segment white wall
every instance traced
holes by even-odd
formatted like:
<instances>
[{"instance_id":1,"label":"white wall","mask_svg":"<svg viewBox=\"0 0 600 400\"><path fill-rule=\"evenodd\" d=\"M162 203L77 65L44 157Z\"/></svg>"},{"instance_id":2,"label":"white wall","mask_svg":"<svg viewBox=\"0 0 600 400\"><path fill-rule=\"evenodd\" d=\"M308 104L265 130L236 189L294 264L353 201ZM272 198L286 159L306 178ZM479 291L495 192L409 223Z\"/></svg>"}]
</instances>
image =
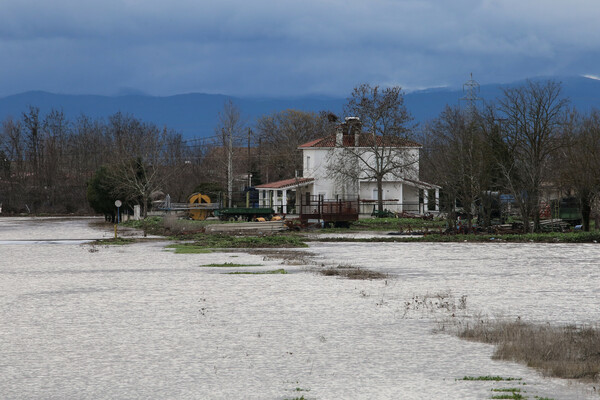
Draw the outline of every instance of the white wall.
<instances>
[{"instance_id":1,"label":"white wall","mask_svg":"<svg viewBox=\"0 0 600 400\"><path fill-rule=\"evenodd\" d=\"M309 148L303 150L303 177L315 179L312 194L316 195L323 194L326 199L333 199L337 196L344 197L353 197L358 194L361 198L371 198L373 194L364 192L369 190L364 188L362 183L359 191L356 183L351 183L344 185L336 181L328 169L328 165L331 158L336 159L335 152L344 150L342 149L326 148ZM419 148L404 148L397 151L393 151L392 155L398 158L397 163L405 165L400 176L410 179L418 180L419 176ZM401 191L397 188L390 188L389 196L384 195L384 198L399 198ZM398 174L389 174L384 177L384 180L393 181L398 181ZM369 158L368 151L369 149L365 149L368 162L374 162L373 154ZM366 175L367 174L363 174L363 179Z\"/></svg>"},{"instance_id":2,"label":"white wall","mask_svg":"<svg viewBox=\"0 0 600 400\"><path fill-rule=\"evenodd\" d=\"M393 158L394 162L395 163L401 166L401 170L394 173L386 174L383 180L390 180L388 181L398 180L399 177L417 180L419 179L419 148L403 148L396 150L392 150L386 154ZM366 160L366 164L370 166L376 165L375 164L376 159L374 154L369 149L365 149L365 153L360 156ZM361 174L361 178L363 179L367 177L368 172L365 169L365 173ZM364 170L365 165L361 161L362 167Z\"/></svg>"},{"instance_id":3,"label":"white wall","mask_svg":"<svg viewBox=\"0 0 600 400\"><path fill-rule=\"evenodd\" d=\"M315 178L311 193L314 195L323 194L326 199L330 199L333 198L335 189L335 182L331 178L327 167L330 153L327 149L303 149L303 178ZM308 159L310 156L310 162Z\"/></svg>"}]
</instances>

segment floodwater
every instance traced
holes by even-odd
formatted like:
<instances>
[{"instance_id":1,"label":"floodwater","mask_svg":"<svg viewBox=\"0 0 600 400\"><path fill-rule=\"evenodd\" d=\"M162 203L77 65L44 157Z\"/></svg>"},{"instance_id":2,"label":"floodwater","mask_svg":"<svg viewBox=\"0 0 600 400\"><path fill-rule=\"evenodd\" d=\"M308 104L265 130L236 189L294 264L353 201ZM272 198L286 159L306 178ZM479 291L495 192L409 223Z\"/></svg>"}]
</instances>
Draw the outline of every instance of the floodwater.
<instances>
[{"instance_id":1,"label":"floodwater","mask_svg":"<svg viewBox=\"0 0 600 400\"><path fill-rule=\"evenodd\" d=\"M588 324L597 326L600 315L600 278L598 270L599 245L371 243L315 243L297 252L311 254L305 265L284 264L282 260L239 252L200 254L176 254L165 249L166 242L149 242L123 246L97 246L84 241L114 235L111 229L95 225L91 219L35 219L1 218L0 229L0 397L11 399L80 399L149 398L190 399L282 399L300 397L314 399L490 399L493 388L521 387L532 400L537 396L557 399L599 399L592 386L542 376L533 370L516 363L492 360L493 346L465 341L444 333L434 333L440 322L459 314L499 316L537 322ZM388 281L354 281L316 275L311 269L339 265L351 265L390 273ZM466 309L445 307L415 307L414 298L443 296L450 305L466 305ZM462 376L496 375L523 379L516 382L462 381ZM288 275L231 275L224 272L272 270L285 267ZM210 263L254 264L242 267L204 267Z\"/></svg>"}]
</instances>

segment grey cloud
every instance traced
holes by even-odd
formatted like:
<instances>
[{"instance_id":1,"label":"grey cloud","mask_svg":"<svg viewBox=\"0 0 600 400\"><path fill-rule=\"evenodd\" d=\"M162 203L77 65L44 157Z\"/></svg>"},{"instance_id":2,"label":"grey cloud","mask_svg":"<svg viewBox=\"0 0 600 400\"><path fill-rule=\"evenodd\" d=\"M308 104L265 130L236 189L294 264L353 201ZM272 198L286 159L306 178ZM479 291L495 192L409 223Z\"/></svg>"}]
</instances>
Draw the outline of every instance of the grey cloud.
<instances>
[{"instance_id":1,"label":"grey cloud","mask_svg":"<svg viewBox=\"0 0 600 400\"><path fill-rule=\"evenodd\" d=\"M584 73L599 74L600 53L599 2L576 0L565 6L563 1L467 0L446 1L441 0L307 1L200 1L196 0L162 1L107 0L102 2L58 0L51 2L22 0L0 5L0 72L5 78L0 86L2 95L30 89L42 89L63 92L115 93L122 87L130 87L154 94L170 94L194 91L218 92L239 95L259 94L264 95L318 93L345 95L359 82L396 83L410 89L462 83L471 71L482 82L496 82L544 74Z\"/></svg>"}]
</instances>

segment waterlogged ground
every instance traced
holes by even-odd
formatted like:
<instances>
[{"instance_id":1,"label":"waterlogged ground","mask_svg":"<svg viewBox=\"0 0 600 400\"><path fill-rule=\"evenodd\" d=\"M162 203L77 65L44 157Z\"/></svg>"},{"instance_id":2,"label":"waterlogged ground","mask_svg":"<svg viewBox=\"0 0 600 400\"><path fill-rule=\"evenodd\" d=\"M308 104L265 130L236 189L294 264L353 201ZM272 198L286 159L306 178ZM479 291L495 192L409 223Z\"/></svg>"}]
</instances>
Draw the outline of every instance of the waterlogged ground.
<instances>
[{"instance_id":1,"label":"waterlogged ground","mask_svg":"<svg viewBox=\"0 0 600 400\"><path fill-rule=\"evenodd\" d=\"M92 246L78 241L111 236L113 231L89 227L90 220L37 219L0 219L0 397L12 399L152 398L191 399L389 399L487 399L498 394L490 389L520 387L528 398L599 399L592 386L546 378L520 364L491 360L492 346L464 341L448 334L432 332L444 321L478 313L537 322L599 324L600 279L597 262L600 252L598 245L375 243L316 243L301 252L314 254L305 261L282 265L281 259L241 253L177 254L164 249L165 242L150 242L124 246ZM389 272L391 279L380 281L353 281L314 274L311 269L343 264ZM485 375L522 378L515 382L463 381L461 377ZM230 275L223 272L272 270L286 268L288 275ZM247 267L203 267L211 263L259 264ZM434 305L437 295L443 295L442 306ZM428 305L420 301L427 294L433 302Z\"/></svg>"}]
</instances>

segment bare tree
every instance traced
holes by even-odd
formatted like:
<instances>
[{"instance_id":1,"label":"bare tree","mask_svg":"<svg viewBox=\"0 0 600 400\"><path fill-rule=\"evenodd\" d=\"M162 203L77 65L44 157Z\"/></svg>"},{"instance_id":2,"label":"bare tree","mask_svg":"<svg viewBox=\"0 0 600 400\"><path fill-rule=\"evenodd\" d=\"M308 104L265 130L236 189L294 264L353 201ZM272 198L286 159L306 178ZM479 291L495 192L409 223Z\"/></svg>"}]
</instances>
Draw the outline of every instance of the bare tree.
<instances>
[{"instance_id":1,"label":"bare tree","mask_svg":"<svg viewBox=\"0 0 600 400\"><path fill-rule=\"evenodd\" d=\"M518 206L523 220L525 232L530 230L530 221L533 221L533 230L539 230L540 204L542 197L542 185L547 180L552 156L556 151L565 145L562 130L566 108L568 101L561 96L561 84L553 81L540 82L528 81L523 85L515 88L505 89L503 95L499 100L498 110L503 114L504 120L502 131L504 141L507 145L511 155L510 162L501 166L509 189L513 195Z\"/></svg>"},{"instance_id":2,"label":"bare tree","mask_svg":"<svg viewBox=\"0 0 600 400\"><path fill-rule=\"evenodd\" d=\"M136 146L138 150L127 158L123 158L117 162L112 164L110 170L110 177L112 181L114 194L131 203L136 203L141 206L143 217L147 217L148 206L153 194L161 190L170 178L177 175L181 165L167 165L168 155L168 144L169 136L166 130L161 130L151 124L135 124L136 130L129 133L134 137L140 134L144 140ZM123 136L127 136L127 132L122 132ZM128 141L133 138L121 138Z\"/></svg>"},{"instance_id":3,"label":"bare tree","mask_svg":"<svg viewBox=\"0 0 600 400\"><path fill-rule=\"evenodd\" d=\"M454 207L457 201L461 204L467 217L468 227L471 230L473 217L478 213L477 206L482 204L486 199L486 194L493 184L493 172L495 160L492 156L492 147L486 132L483 128L484 121L476 110L468 112L457 108L446 107L438 119L433 121L428 132L429 144L429 151L425 153L424 162L428 165L433 181L442 186L449 201L449 212L454 218Z\"/></svg>"},{"instance_id":4,"label":"bare tree","mask_svg":"<svg viewBox=\"0 0 600 400\"><path fill-rule=\"evenodd\" d=\"M418 155L413 151L418 144L407 139L412 130L407 125L412 119L405 106L402 90L398 86L387 88L362 84L354 89L345 108L345 114L351 116L341 128L336 145L330 155L329 169L338 182L346 186L348 191L356 191L351 186L360 179L375 181L377 186L378 200L378 210L383 211L383 183L385 179L409 178L418 179ZM353 117L359 118L359 124Z\"/></svg>"},{"instance_id":5,"label":"bare tree","mask_svg":"<svg viewBox=\"0 0 600 400\"><path fill-rule=\"evenodd\" d=\"M556 162L559 167L561 187L568 192L573 192L580 202L583 230L590 231L590 217L593 204L600 194L600 148L600 111L594 109L589 115L585 116L574 114L565 131L571 141L570 145L560 149Z\"/></svg>"},{"instance_id":6,"label":"bare tree","mask_svg":"<svg viewBox=\"0 0 600 400\"><path fill-rule=\"evenodd\" d=\"M194 191L196 187L203 177L202 170L199 162L203 157L203 146L192 145L187 143L183 138L181 134L165 129L162 130L166 138L165 160L162 162L165 168L177 170L177 174L171 174L163 186L163 190L170 195L172 201L177 202L185 202Z\"/></svg>"},{"instance_id":7,"label":"bare tree","mask_svg":"<svg viewBox=\"0 0 600 400\"><path fill-rule=\"evenodd\" d=\"M66 119L63 112L52 109L43 119L41 125L42 146L40 176L40 181L44 188L45 196L45 206L49 209L62 208L73 201L71 194L72 190L64 190L69 184L69 175L67 168L68 161L67 154L68 142L70 138L70 124ZM73 207L70 203L69 210Z\"/></svg>"},{"instance_id":8,"label":"bare tree","mask_svg":"<svg viewBox=\"0 0 600 400\"><path fill-rule=\"evenodd\" d=\"M260 140L261 166L267 180L272 181L293 177L296 171L302 170L302 154L297 148L302 144L318 138L326 137L330 132L330 124L325 113L316 113L290 109L264 116L258 119L256 127Z\"/></svg>"},{"instance_id":9,"label":"bare tree","mask_svg":"<svg viewBox=\"0 0 600 400\"><path fill-rule=\"evenodd\" d=\"M92 119L83 115L71 123L61 111L53 110L43 117L37 108L31 107L17 120L8 118L3 121L0 130L0 201L7 212L60 212L89 211L86 193L89 181L102 166L111 178L111 191L126 200L139 204L147 211L148 200L153 192L173 183L173 176L181 176L180 172L190 152L190 148L177 133L143 122L131 116L118 113L109 117L107 122L101 119ZM196 184L192 182L187 187L192 187Z\"/></svg>"},{"instance_id":10,"label":"bare tree","mask_svg":"<svg viewBox=\"0 0 600 400\"><path fill-rule=\"evenodd\" d=\"M40 129L41 129L39 117L39 108L29 106L29 112L23 114L23 126L24 128L27 146L28 158L30 161L31 171L36 177L39 175L41 154L41 146Z\"/></svg>"},{"instance_id":11,"label":"bare tree","mask_svg":"<svg viewBox=\"0 0 600 400\"><path fill-rule=\"evenodd\" d=\"M26 175L25 165L26 161L26 145L20 121L14 121L11 117L2 122L2 129L0 133L0 155L3 159L3 177L0 181L2 184L0 203L3 203L5 210L18 211L24 204L17 205L23 201Z\"/></svg>"},{"instance_id":12,"label":"bare tree","mask_svg":"<svg viewBox=\"0 0 600 400\"><path fill-rule=\"evenodd\" d=\"M100 120L94 120L84 114L77 118L73 124L73 134L70 141L70 169L78 171L82 173L85 179L89 179L103 164L108 163L111 158L111 154L116 150L112 148L112 143L108 134L106 124Z\"/></svg>"}]
</instances>

